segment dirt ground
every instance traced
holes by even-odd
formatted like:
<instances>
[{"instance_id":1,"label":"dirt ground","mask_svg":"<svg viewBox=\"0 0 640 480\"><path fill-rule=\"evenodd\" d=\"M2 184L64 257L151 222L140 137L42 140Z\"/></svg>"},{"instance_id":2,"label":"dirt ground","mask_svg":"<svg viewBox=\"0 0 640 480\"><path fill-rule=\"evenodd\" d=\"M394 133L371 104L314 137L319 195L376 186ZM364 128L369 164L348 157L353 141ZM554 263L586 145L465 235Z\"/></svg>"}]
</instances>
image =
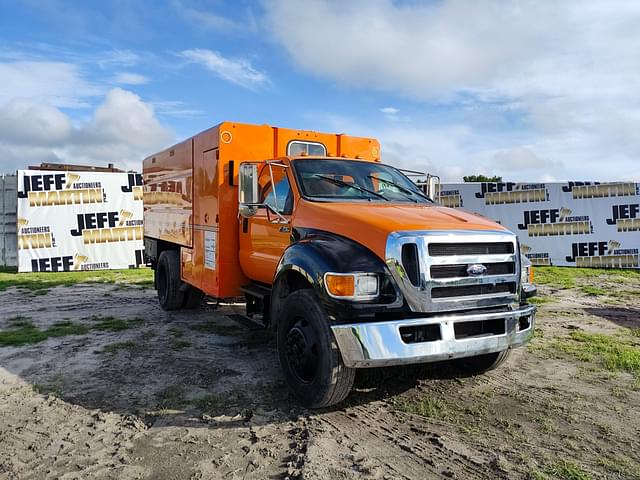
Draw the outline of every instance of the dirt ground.
<instances>
[{"instance_id":1,"label":"dirt ground","mask_svg":"<svg viewBox=\"0 0 640 480\"><path fill-rule=\"evenodd\" d=\"M31 324L34 330L59 332L38 343L0 347L0 479L85 478L158 479L416 479L445 478L464 479L525 478L538 479L640 478L640 382L636 363L640 340L640 279L639 275L621 279L593 276L566 290L543 285L535 340L528 347L515 350L505 366L482 376L468 377L446 364L358 372L356 389L342 406L326 411L305 411L288 393L279 369L273 338L265 332L247 328L227 316L243 311L240 305L207 305L196 311L168 313L159 309L154 289L124 285L87 285L59 286L38 294L12 287L0 293L0 331ZM610 338L622 347L607 347Z\"/></svg>"}]
</instances>

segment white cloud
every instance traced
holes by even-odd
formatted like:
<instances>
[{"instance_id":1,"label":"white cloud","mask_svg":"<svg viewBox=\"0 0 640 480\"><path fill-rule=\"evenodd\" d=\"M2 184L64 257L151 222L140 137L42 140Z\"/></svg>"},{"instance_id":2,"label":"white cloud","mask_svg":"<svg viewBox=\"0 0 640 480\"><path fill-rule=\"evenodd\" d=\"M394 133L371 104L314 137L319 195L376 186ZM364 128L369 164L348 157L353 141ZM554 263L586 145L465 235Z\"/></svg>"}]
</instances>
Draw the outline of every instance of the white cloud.
<instances>
[{"instance_id":1,"label":"white cloud","mask_svg":"<svg viewBox=\"0 0 640 480\"><path fill-rule=\"evenodd\" d=\"M403 116L397 115L400 113L400 109L393 107L384 107L379 109L380 112L383 113L385 119L389 121L396 122L410 122L411 118L407 116Z\"/></svg>"},{"instance_id":2,"label":"white cloud","mask_svg":"<svg viewBox=\"0 0 640 480\"><path fill-rule=\"evenodd\" d=\"M172 2L175 10L189 22L190 22L194 25L217 31L230 31L235 30L240 27L236 22L222 15L220 15L209 10L198 9L191 6L187 6L180 1L176 0Z\"/></svg>"},{"instance_id":3,"label":"white cloud","mask_svg":"<svg viewBox=\"0 0 640 480\"><path fill-rule=\"evenodd\" d=\"M552 175L558 178L640 179L640 134L640 98L634 93L640 82L640 57L637 53L639 44L640 3L632 1L542 2L445 0L441 2L397 2L390 0L340 2L329 0L309 1L302 10L294 0L265 0L266 20L274 37L282 44L296 64L307 72L350 87L376 89L436 106L446 115L444 129L470 121L472 142L461 148L465 153L461 166L473 159L487 169L503 169L507 178L515 174L496 152L522 153L526 151L546 162L542 175ZM431 127L414 123L416 129Z\"/></svg>"},{"instance_id":4,"label":"white cloud","mask_svg":"<svg viewBox=\"0 0 640 480\"><path fill-rule=\"evenodd\" d=\"M458 1L397 3L390 0L355 0L350 2L320 1L307 2L303 10L295 0L271 0L266 2L267 21L275 35L299 65L315 74L349 84L390 90L420 98L432 98L435 93L448 92L453 84L456 88L480 86L501 72L502 66L525 61L533 43L544 41L548 26L539 27L532 17L554 26L558 10L552 5L529 3L520 7L498 1L478 2Z\"/></svg>"},{"instance_id":5,"label":"white cloud","mask_svg":"<svg viewBox=\"0 0 640 480\"><path fill-rule=\"evenodd\" d=\"M380 141L382 161L396 167L440 175L444 181L454 181L461 180L462 176L469 174L470 165L475 165L469 157L469 150L476 140L474 132L468 127L461 125L453 125L436 127L413 124L386 124L373 126L345 116L321 113L317 114L304 114L305 119L317 130L331 132L344 132L350 135L376 138Z\"/></svg>"},{"instance_id":6,"label":"white cloud","mask_svg":"<svg viewBox=\"0 0 640 480\"><path fill-rule=\"evenodd\" d=\"M244 59L232 59L223 57L220 53L211 50L203 49L183 50L179 55L183 58L191 62L199 64L219 77L225 80L243 87L251 89L269 84L268 77L264 73L257 70L252 66L250 62Z\"/></svg>"},{"instance_id":7,"label":"white cloud","mask_svg":"<svg viewBox=\"0 0 640 480\"><path fill-rule=\"evenodd\" d=\"M155 115L153 107L131 92L117 88L108 92L102 104L97 107L90 119L75 126L63 112L45 104L15 100L2 107L0 118L7 119L0 121L0 155L4 172L47 161L101 165L113 163L122 168L140 170L142 160L145 156L169 145L174 139L173 133L160 124Z\"/></svg>"},{"instance_id":8,"label":"white cloud","mask_svg":"<svg viewBox=\"0 0 640 480\"><path fill-rule=\"evenodd\" d=\"M119 72L114 76L113 81L114 83L126 85L143 85L149 83L149 79L146 77L140 74L128 72Z\"/></svg>"},{"instance_id":9,"label":"white cloud","mask_svg":"<svg viewBox=\"0 0 640 480\"><path fill-rule=\"evenodd\" d=\"M140 55L130 50L113 49L113 50L103 52L99 54L95 60L98 65L102 68L117 67L130 67L138 64L141 60Z\"/></svg>"},{"instance_id":10,"label":"white cloud","mask_svg":"<svg viewBox=\"0 0 640 480\"><path fill-rule=\"evenodd\" d=\"M380 108L380 112L381 112L386 115L394 115L398 114L400 110L396 108L392 107L382 107L384 108Z\"/></svg>"},{"instance_id":11,"label":"white cloud","mask_svg":"<svg viewBox=\"0 0 640 480\"><path fill-rule=\"evenodd\" d=\"M0 141L5 141L17 145L26 145L49 146L58 144L65 141L72 132L72 123L68 117L56 108L45 104L37 103L31 100L15 99L0 107Z\"/></svg>"},{"instance_id":12,"label":"white cloud","mask_svg":"<svg viewBox=\"0 0 640 480\"><path fill-rule=\"evenodd\" d=\"M113 144L122 143L132 147L145 147L151 145L155 145L169 139L171 135L166 128L160 125L154 114L154 110L152 106L142 101L136 94L116 87L108 93L103 103L96 109L92 120L83 126L82 133L87 135L101 143L108 143Z\"/></svg>"},{"instance_id":13,"label":"white cloud","mask_svg":"<svg viewBox=\"0 0 640 480\"><path fill-rule=\"evenodd\" d=\"M184 102L180 101L157 101L150 104L155 108L156 113L160 115L178 118L191 118L201 116L205 114L205 111L201 109L188 108Z\"/></svg>"},{"instance_id":14,"label":"white cloud","mask_svg":"<svg viewBox=\"0 0 640 480\"><path fill-rule=\"evenodd\" d=\"M539 156L530 148L522 146L513 148L508 150L501 150L494 153L492 163L497 169L509 171L534 170L542 168L547 168L553 166L553 162L544 159Z\"/></svg>"},{"instance_id":15,"label":"white cloud","mask_svg":"<svg viewBox=\"0 0 640 480\"><path fill-rule=\"evenodd\" d=\"M43 102L60 107L71 107L88 106L87 100L103 93L102 88L84 79L79 67L69 63L54 62L16 61L14 62L0 63L0 105L14 99L27 99L37 102Z\"/></svg>"}]
</instances>

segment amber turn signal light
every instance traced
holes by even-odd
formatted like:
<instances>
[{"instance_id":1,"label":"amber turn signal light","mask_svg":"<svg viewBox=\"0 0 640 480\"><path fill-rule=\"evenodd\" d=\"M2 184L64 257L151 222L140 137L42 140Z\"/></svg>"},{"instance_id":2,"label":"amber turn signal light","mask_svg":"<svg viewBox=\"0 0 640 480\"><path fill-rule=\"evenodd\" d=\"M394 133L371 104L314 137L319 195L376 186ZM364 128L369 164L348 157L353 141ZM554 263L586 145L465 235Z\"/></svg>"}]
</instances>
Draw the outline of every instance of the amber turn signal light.
<instances>
[{"instance_id":1,"label":"amber turn signal light","mask_svg":"<svg viewBox=\"0 0 640 480\"><path fill-rule=\"evenodd\" d=\"M534 267L532 266L530 266L529 271L529 276L528 280L530 284L533 284L534 282Z\"/></svg>"},{"instance_id":2,"label":"amber turn signal light","mask_svg":"<svg viewBox=\"0 0 640 480\"><path fill-rule=\"evenodd\" d=\"M327 274L325 277L325 282L327 290L330 294L336 297L353 297L355 292L355 283L353 275L345 275Z\"/></svg>"}]
</instances>

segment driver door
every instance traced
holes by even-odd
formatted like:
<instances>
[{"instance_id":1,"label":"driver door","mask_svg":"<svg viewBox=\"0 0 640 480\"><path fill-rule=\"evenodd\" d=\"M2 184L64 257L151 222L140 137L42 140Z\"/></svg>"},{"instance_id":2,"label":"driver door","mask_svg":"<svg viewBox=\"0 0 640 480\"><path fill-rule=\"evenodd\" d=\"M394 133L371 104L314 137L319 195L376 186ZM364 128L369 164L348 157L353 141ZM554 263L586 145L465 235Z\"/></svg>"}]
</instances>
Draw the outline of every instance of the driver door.
<instances>
[{"instance_id":1,"label":"driver door","mask_svg":"<svg viewBox=\"0 0 640 480\"><path fill-rule=\"evenodd\" d=\"M293 209L293 195L287 173L288 169L281 166L272 165L273 180L269 167L265 165L262 169L259 179L259 202L268 205L280 214L283 219L265 207L260 207L255 215L241 220L240 240L243 269L247 275L254 280L270 284L273 280L278 263L285 249L290 243L291 226L290 222ZM285 224L284 219L289 220Z\"/></svg>"}]
</instances>

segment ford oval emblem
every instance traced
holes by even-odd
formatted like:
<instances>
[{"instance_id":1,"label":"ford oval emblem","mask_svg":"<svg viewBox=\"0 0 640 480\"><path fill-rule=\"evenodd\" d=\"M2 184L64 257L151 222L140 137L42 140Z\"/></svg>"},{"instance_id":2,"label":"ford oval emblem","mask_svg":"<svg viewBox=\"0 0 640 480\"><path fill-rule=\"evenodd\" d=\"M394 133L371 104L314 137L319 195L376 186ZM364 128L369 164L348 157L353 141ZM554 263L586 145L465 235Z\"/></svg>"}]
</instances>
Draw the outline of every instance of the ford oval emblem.
<instances>
[{"instance_id":1,"label":"ford oval emblem","mask_svg":"<svg viewBox=\"0 0 640 480\"><path fill-rule=\"evenodd\" d=\"M487 272L487 268L485 265L481 264L472 264L468 265L467 270L468 275L473 276L479 276L484 274Z\"/></svg>"}]
</instances>

